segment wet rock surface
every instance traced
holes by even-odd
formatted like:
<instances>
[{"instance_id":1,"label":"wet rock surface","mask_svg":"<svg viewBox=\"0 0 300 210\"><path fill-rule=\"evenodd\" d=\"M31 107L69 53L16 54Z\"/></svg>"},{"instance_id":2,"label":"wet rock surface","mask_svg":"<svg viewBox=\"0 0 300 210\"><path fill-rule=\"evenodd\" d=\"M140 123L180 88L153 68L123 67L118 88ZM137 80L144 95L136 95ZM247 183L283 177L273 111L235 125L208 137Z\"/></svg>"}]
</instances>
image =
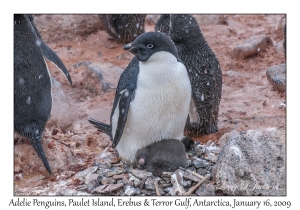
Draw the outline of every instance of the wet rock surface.
<instances>
[{"instance_id":1,"label":"wet rock surface","mask_svg":"<svg viewBox=\"0 0 300 210\"><path fill-rule=\"evenodd\" d=\"M222 98L219 113L218 132L213 134L195 137L196 144L188 154L187 169L180 169L175 173L183 175L174 177L175 172L157 177L146 171L137 169L120 162L118 156L111 147L111 142L108 136L99 132L86 120L90 117L108 123L119 75L132 59L132 55L122 49L122 45L111 40L106 32L102 30L98 15L36 15L36 24L46 44L56 52L68 69L74 85L70 86L67 80L55 66L49 63L48 67L51 75L59 83L53 82L58 96L53 103L52 124L49 120L43 136L43 146L54 175L50 176L45 169L28 141L15 136L14 157L14 192L15 196L24 195L77 195L81 196L90 195L129 195L157 195L168 196L177 192L184 194L190 191L190 195L226 195L232 193L229 189L216 188L216 180L222 181L226 174L206 180L198 186L205 176L212 173L221 151L231 137L231 130L247 133L251 130L260 130L271 127L282 128L286 126L285 92L279 92L269 84L265 69L285 63L284 50L276 47L284 38L283 33L280 28L283 23L284 15L226 15L225 20L214 22L219 17L207 15L208 21L198 22L205 38L217 56L222 70L223 76ZM250 37L264 35L270 38L274 44L268 44L265 49L246 59L236 59L231 57L234 48ZM281 191L258 191L254 193L265 195L279 195ZM240 183L247 175L241 176L242 172L237 171L234 179ZM154 26L150 21L146 22L145 31L154 31ZM65 111L55 114L55 107L60 102ZM78 176L85 170L94 171L83 176ZM273 168L266 158L265 164L267 169ZM250 191L239 191L239 195L249 195ZM276 175L284 176L275 171L269 172L270 176ZM200 15L192 15L199 21ZM271 154L270 158L276 157ZM58 120L57 116L63 118ZM270 141L267 145L272 145ZM173 183L177 183L175 188Z\"/></svg>"}]
</instances>

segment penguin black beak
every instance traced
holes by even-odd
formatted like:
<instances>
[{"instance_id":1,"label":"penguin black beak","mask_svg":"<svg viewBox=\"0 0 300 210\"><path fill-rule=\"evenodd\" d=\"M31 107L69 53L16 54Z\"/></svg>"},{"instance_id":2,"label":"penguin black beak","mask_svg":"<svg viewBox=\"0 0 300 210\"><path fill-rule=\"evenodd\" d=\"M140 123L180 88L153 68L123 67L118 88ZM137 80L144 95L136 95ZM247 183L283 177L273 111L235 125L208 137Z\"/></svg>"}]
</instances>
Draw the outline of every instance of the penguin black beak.
<instances>
[{"instance_id":1,"label":"penguin black beak","mask_svg":"<svg viewBox=\"0 0 300 210\"><path fill-rule=\"evenodd\" d=\"M134 48L131 43L127 43L129 44L125 44L123 47L124 50L129 50L129 51L133 48Z\"/></svg>"}]
</instances>

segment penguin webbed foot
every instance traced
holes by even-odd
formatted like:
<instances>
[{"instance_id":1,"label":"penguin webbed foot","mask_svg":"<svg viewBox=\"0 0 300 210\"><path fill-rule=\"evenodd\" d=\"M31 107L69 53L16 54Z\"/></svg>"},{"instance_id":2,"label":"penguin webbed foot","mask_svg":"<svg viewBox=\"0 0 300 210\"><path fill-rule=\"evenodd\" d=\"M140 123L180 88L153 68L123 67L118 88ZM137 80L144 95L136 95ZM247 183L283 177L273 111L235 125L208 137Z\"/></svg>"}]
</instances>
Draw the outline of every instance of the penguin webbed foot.
<instances>
[{"instance_id":1,"label":"penguin webbed foot","mask_svg":"<svg viewBox=\"0 0 300 210\"><path fill-rule=\"evenodd\" d=\"M218 132L219 130L217 125L215 125L210 127L209 127L205 129L204 133L206 134L210 134Z\"/></svg>"}]
</instances>

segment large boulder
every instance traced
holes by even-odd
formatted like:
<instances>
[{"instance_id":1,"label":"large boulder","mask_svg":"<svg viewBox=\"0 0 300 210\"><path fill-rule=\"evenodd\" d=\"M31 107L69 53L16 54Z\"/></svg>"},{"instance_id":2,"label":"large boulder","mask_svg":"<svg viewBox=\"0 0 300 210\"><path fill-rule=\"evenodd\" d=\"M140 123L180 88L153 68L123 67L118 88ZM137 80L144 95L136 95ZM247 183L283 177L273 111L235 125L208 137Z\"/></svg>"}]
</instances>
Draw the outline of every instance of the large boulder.
<instances>
[{"instance_id":1,"label":"large boulder","mask_svg":"<svg viewBox=\"0 0 300 210\"><path fill-rule=\"evenodd\" d=\"M256 195L271 196L269 195L278 196L286 195L286 167L285 130L279 130L275 128L271 128L264 130L249 130L243 133L232 131L228 134L226 134L220 139L220 143L225 145L220 154L217 162L213 170L213 174L215 175L216 188L216 192L225 195L245 195L249 196Z\"/></svg>"},{"instance_id":2,"label":"large boulder","mask_svg":"<svg viewBox=\"0 0 300 210\"><path fill-rule=\"evenodd\" d=\"M102 25L98 15L85 15L81 14L75 15L65 15L67 14L61 15L48 15L44 14L42 15L34 15L34 22L42 38L45 43L50 42L67 39L73 39L79 36L84 36L99 30L102 28Z\"/></svg>"}]
</instances>

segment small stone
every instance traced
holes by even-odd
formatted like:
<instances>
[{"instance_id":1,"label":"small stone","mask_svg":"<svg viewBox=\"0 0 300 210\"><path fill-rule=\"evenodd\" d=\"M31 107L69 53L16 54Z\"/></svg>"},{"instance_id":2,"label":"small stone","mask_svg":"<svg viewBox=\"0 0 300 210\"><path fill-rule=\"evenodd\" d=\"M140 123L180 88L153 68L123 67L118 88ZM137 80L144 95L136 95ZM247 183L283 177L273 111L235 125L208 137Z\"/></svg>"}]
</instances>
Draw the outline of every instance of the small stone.
<instances>
[{"instance_id":1,"label":"small stone","mask_svg":"<svg viewBox=\"0 0 300 210\"><path fill-rule=\"evenodd\" d=\"M185 195L186 192L180 183L177 179L175 174L174 173L171 177L171 181L173 185L173 186L170 191L171 195L175 195L177 196L181 195Z\"/></svg>"},{"instance_id":2,"label":"small stone","mask_svg":"<svg viewBox=\"0 0 300 210\"><path fill-rule=\"evenodd\" d=\"M116 180L122 179L124 176L124 174L116 174L118 175L114 175L112 178Z\"/></svg>"},{"instance_id":3,"label":"small stone","mask_svg":"<svg viewBox=\"0 0 300 210\"><path fill-rule=\"evenodd\" d=\"M88 174L85 178L84 183L87 184L91 182L92 181L97 180L97 179L99 175L96 173L91 173L93 174Z\"/></svg>"},{"instance_id":4,"label":"small stone","mask_svg":"<svg viewBox=\"0 0 300 210\"><path fill-rule=\"evenodd\" d=\"M92 191L94 189L99 185L99 182L96 180L92 180L94 181L90 181L87 185L87 187L88 191Z\"/></svg>"},{"instance_id":5,"label":"small stone","mask_svg":"<svg viewBox=\"0 0 300 210\"><path fill-rule=\"evenodd\" d=\"M118 190L123 187L124 184L122 183L120 183L118 184L101 185L99 186L91 192L94 194L96 193L105 194L110 193Z\"/></svg>"},{"instance_id":6,"label":"small stone","mask_svg":"<svg viewBox=\"0 0 300 210\"><path fill-rule=\"evenodd\" d=\"M191 186L192 182L191 180L187 180L189 181L184 181L182 182L182 186L185 188L189 188Z\"/></svg>"},{"instance_id":7,"label":"small stone","mask_svg":"<svg viewBox=\"0 0 300 210\"><path fill-rule=\"evenodd\" d=\"M73 178L73 183L76 184L83 184L84 180L86 176L95 172L97 172L95 171L99 168L96 166L92 167L91 167L79 172L76 174L75 175Z\"/></svg>"},{"instance_id":8,"label":"small stone","mask_svg":"<svg viewBox=\"0 0 300 210\"><path fill-rule=\"evenodd\" d=\"M95 163L94 161L95 166L99 166L97 167L102 170L103 169L110 169L111 168L111 164L109 163L102 164L95 161Z\"/></svg>"},{"instance_id":9,"label":"small stone","mask_svg":"<svg viewBox=\"0 0 300 210\"><path fill-rule=\"evenodd\" d=\"M112 178L103 177L102 181L101 179L101 184L104 185L111 184L115 184L116 182L116 180Z\"/></svg>"},{"instance_id":10,"label":"small stone","mask_svg":"<svg viewBox=\"0 0 300 210\"><path fill-rule=\"evenodd\" d=\"M194 164L195 168L199 169L197 168L204 168L208 166L209 165L205 160L194 157L192 161L193 161L193 166Z\"/></svg>"},{"instance_id":11,"label":"small stone","mask_svg":"<svg viewBox=\"0 0 300 210\"><path fill-rule=\"evenodd\" d=\"M141 191L139 188L135 188L129 185L126 185L125 188L124 194L128 196L131 196L138 195L142 192Z\"/></svg>"},{"instance_id":12,"label":"small stone","mask_svg":"<svg viewBox=\"0 0 300 210\"><path fill-rule=\"evenodd\" d=\"M208 170L204 168L200 168L198 169L197 170L197 174L202 175L200 176L205 176L207 171Z\"/></svg>"},{"instance_id":13,"label":"small stone","mask_svg":"<svg viewBox=\"0 0 300 210\"><path fill-rule=\"evenodd\" d=\"M207 181L205 181L205 182L201 184L195 192L196 195L201 196L214 196L215 194L215 188L213 184L214 183L211 183Z\"/></svg>"},{"instance_id":14,"label":"small stone","mask_svg":"<svg viewBox=\"0 0 300 210\"><path fill-rule=\"evenodd\" d=\"M188 171L185 171L183 177L186 179L191 180L195 182L199 182L201 180L199 178Z\"/></svg>"},{"instance_id":15,"label":"small stone","mask_svg":"<svg viewBox=\"0 0 300 210\"><path fill-rule=\"evenodd\" d=\"M146 189L142 189L141 192L143 195L151 196L155 195L155 192L151 190Z\"/></svg>"},{"instance_id":16,"label":"small stone","mask_svg":"<svg viewBox=\"0 0 300 210\"><path fill-rule=\"evenodd\" d=\"M118 169L120 168L116 168L106 174L106 177L111 177L115 175L121 174L125 171Z\"/></svg>"},{"instance_id":17,"label":"small stone","mask_svg":"<svg viewBox=\"0 0 300 210\"><path fill-rule=\"evenodd\" d=\"M133 184L134 187L139 187L141 183L141 180L132 175L129 180L129 182Z\"/></svg>"},{"instance_id":18,"label":"small stone","mask_svg":"<svg viewBox=\"0 0 300 210\"><path fill-rule=\"evenodd\" d=\"M147 177L152 175L152 173L151 172L147 172L142 170L133 169L131 172L133 175L140 179L142 179L147 178Z\"/></svg>"},{"instance_id":19,"label":"small stone","mask_svg":"<svg viewBox=\"0 0 300 210\"><path fill-rule=\"evenodd\" d=\"M109 169L100 169L102 170L98 170L97 173L98 175L102 176L106 176L107 172L108 173L112 171Z\"/></svg>"},{"instance_id":20,"label":"small stone","mask_svg":"<svg viewBox=\"0 0 300 210\"><path fill-rule=\"evenodd\" d=\"M145 182L145 188L151 190L155 190L154 181L152 178L148 177Z\"/></svg>"}]
</instances>

